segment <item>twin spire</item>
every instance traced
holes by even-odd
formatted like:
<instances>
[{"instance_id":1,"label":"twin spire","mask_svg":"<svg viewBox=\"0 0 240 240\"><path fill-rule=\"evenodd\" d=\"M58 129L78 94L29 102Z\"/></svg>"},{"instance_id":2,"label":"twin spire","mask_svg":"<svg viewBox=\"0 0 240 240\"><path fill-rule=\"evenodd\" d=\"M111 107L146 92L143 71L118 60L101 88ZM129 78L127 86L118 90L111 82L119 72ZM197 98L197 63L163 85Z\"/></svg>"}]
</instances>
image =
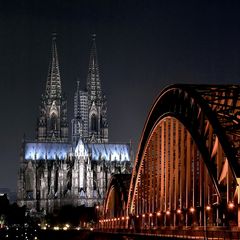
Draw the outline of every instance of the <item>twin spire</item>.
<instances>
[{"instance_id":1,"label":"twin spire","mask_svg":"<svg viewBox=\"0 0 240 240\"><path fill-rule=\"evenodd\" d=\"M53 33L52 36L52 44L51 57L49 67L47 80L46 85L46 94L49 98L53 99L60 98L61 96L61 82L58 57L56 42L56 33Z\"/></svg>"},{"instance_id":2,"label":"twin spire","mask_svg":"<svg viewBox=\"0 0 240 240\"><path fill-rule=\"evenodd\" d=\"M68 141L68 131L67 108L66 100L62 94L60 73L58 55L56 41L56 35L55 32L52 36L52 43L51 56L49 66L45 93L42 97L42 101L40 109L40 116L38 120L37 133L37 139L40 141L51 141L55 142L59 141L66 142ZM86 132L86 137L88 137L89 125L88 123L89 119L88 115L89 107L97 103L99 109L101 108L102 100L101 87L100 82L98 65L97 58L96 43L95 41L96 35L93 35L88 74L87 79L87 91L83 91L77 98L77 101L80 101L79 109L78 109L81 113L82 121L85 124L82 129ZM101 117L102 121L96 121L97 114L95 110L94 120L92 124L95 126L98 122L98 125L103 122L104 118L104 113L100 114L99 112L99 117ZM103 130L99 130L96 135L102 134ZM78 126L75 127L78 131L81 126L76 125ZM78 85L78 92L82 92L79 89L79 82ZM97 129L101 129L99 125ZM78 124L78 120L76 123Z\"/></svg>"},{"instance_id":3,"label":"twin spire","mask_svg":"<svg viewBox=\"0 0 240 240\"><path fill-rule=\"evenodd\" d=\"M61 82L58 57L56 42L56 33L52 33L52 44L51 57L49 67L47 80L46 85L46 94L49 98L53 99L60 98L62 93L61 90ZM97 57L96 40L96 34L92 34L92 44L90 54L89 65L87 79L87 90L89 94L90 101L93 101L100 100L102 96L101 85L99 73L99 69Z\"/></svg>"}]
</instances>

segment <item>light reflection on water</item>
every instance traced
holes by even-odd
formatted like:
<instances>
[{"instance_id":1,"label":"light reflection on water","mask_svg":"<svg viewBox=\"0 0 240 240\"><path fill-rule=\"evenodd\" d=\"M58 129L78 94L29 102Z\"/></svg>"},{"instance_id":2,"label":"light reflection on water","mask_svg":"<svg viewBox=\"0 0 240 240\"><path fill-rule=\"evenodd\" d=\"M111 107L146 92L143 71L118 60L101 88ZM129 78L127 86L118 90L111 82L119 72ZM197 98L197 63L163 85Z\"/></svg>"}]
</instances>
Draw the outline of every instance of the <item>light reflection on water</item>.
<instances>
[{"instance_id":1,"label":"light reflection on water","mask_svg":"<svg viewBox=\"0 0 240 240\"><path fill-rule=\"evenodd\" d=\"M44 231L33 229L17 228L12 228L8 230L1 230L0 233L0 239L19 240L27 240L25 239L32 240L142 240L147 239L139 236L138 237L128 236L116 234L104 233L85 231L48 231L44 230Z\"/></svg>"},{"instance_id":2,"label":"light reflection on water","mask_svg":"<svg viewBox=\"0 0 240 240\"><path fill-rule=\"evenodd\" d=\"M100 233L96 232L84 231L40 231L37 240L145 240L147 236L135 236L137 237L132 236L128 236L120 234ZM28 240L34 240L33 236L31 236ZM15 240L20 240L20 239L13 238ZM21 239L22 240L26 240L27 239Z\"/></svg>"},{"instance_id":3,"label":"light reflection on water","mask_svg":"<svg viewBox=\"0 0 240 240\"><path fill-rule=\"evenodd\" d=\"M115 236L107 236L109 237L105 236L99 236L91 237L87 240L135 240L137 239L132 237L126 236L119 236L113 235Z\"/></svg>"},{"instance_id":4,"label":"light reflection on water","mask_svg":"<svg viewBox=\"0 0 240 240\"><path fill-rule=\"evenodd\" d=\"M138 236L138 237L129 236L110 234L97 234L97 233L90 236L88 240L142 240L146 239L146 237L142 237Z\"/></svg>"}]
</instances>

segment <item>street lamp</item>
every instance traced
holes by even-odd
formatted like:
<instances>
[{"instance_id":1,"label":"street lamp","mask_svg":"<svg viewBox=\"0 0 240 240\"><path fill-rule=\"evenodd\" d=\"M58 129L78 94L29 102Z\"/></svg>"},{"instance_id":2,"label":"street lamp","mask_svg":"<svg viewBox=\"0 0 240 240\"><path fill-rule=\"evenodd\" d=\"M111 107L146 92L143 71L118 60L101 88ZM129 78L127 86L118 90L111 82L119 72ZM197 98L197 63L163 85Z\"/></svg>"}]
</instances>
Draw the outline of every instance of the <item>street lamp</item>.
<instances>
[{"instance_id":1,"label":"street lamp","mask_svg":"<svg viewBox=\"0 0 240 240\"><path fill-rule=\"evenodd\" d=\"M211 206L209 205L206 206L206 211L210 211L211 210Z\"/></svg>"},{"instance_id":2,"label":"street lamp","mask_svg":"<svg viewBox=\"0 0 240 240\"><path fill-rule=\"evenodd\" d=\"M229 209L233 209L235 206L233 202L229 202L228 205L228 207Z\"/></svg>"},{"instance_id":3,"label":"street lamp","mask_svg":"<svg viewBox=\"0 0 240 240\"><path fill-rule=\"evenodd\" d=\"M194 207L190 207L190 209L189 209L191 213L194 213L195 209Z\"/></svg>"},{"instance_id":4,"label":"street lamp","mask_svg":"<svg viewBox=\"0 0 240 240\"><path fill-rule=\"evenodd\" d=\"M149 213L149 220L150 226L151 228L153 224L152 223L152 218L153 214L151 213Z\"/></svg>"},{"instance_id":5,"label":"street lamp","mask_svg":"<svg viewBox=\"0 0 240 240\"><path fill-rule=\"evenodd\" d=\"M99 227L99 221L98 223L99 217L99 205L96 205L95 209L96 211L96 217L97 227Z\"/></svg>"}]
</instances>

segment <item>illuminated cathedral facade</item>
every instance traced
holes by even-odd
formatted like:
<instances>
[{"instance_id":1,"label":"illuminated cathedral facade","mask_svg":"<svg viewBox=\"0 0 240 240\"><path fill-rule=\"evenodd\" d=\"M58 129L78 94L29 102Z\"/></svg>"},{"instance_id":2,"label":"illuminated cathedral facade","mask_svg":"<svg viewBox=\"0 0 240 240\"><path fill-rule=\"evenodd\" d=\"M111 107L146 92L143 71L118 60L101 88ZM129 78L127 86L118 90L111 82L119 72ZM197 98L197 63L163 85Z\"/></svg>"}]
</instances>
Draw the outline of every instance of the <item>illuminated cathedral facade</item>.
<instances>
[{"instance_id":1,"label":"illuminated cathedral facade","mask_svg":"<svg viewBox=\"0 0 240 240\"><path fill-rule=\"evenodd\" d=\"M71 138L69 138L69 131L66 99L62 92L62 89L56 41L56 35L52 36L52 49L45 91L42 96L39 111L39 117L37 121L36 136L35 140L31 141L24 139L22 143L18 179L18 204L21 206L26 205L29 210L35 212L43 211L49 213L65 205L71 205L76 206L83 205L91 207L102 203L107 186L112 174L117 173L130 173L131 169L131 148L130 144L117 144L109 143L108 138L107 103L106 98L102 92L97 55L95 35L93 35L89 63L86 86L85 90L80 89L80 85L78 81L74 97L74 112L72 122L72 131Z\"/></svg>"}]
</instances>

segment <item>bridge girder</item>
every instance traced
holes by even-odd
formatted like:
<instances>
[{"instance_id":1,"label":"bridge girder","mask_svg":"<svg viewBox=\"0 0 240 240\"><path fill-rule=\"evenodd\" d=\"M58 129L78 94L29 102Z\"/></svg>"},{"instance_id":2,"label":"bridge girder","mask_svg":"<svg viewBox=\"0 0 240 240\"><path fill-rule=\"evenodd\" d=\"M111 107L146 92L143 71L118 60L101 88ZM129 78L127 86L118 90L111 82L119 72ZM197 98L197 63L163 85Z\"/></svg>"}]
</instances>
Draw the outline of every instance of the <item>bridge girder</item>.
<instances>
[{"instance_id":1,"label":"bridge girder","mask_svg":"<svg viewBox=\"0 0 240 240\"><path fill-rule=\"evenodd\" d=\"M235 189L240 175L240 118L240 87L236 85L171 85L163 90L155 102L146 121L139 145L131 180L128 198L128 212L133 214L135 197L137 193L138 183L141 176L141 170L146 159L146 154L149 154L148 149L155 133L164 120L169 119L176 119L187 131L193 140L201 156L202 161L206 167L210 181L213 186L212 188L218 198L219 203L225 198L220 179L224 166L224 160L228 162L230 180ZM217 148L223 158L216 160ZM192 141L189 136L188 144ZM227 195L227 200L235 200L228 197Z\"/></svg>"}]
</instances>

